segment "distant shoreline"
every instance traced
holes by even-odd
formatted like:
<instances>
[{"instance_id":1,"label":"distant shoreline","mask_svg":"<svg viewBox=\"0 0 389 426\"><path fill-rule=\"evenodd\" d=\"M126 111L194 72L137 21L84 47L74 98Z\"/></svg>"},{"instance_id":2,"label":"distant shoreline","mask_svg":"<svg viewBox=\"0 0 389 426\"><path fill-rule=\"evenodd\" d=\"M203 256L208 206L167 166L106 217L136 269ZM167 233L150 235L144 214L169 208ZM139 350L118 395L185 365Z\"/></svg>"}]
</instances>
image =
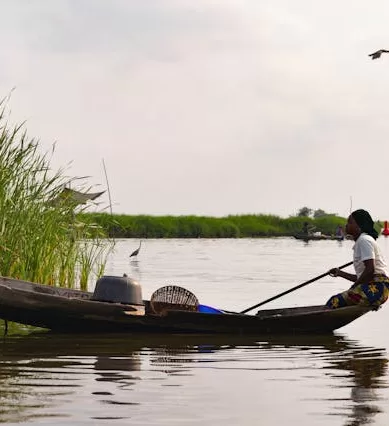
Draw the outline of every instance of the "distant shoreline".
<instances>
[{"instance_id":1,"label":"distant shoreline","mask_svg":"<svg viewBox=\"0 0 389 426\"><path fill-rule=\"evenodd\" d=\"M292 236L301 232L304 222L308 223L314 230L326 235L334 235L338 225L345 226L346 219L335 215L327 215L315 218L300 216L292 216L285 218L273 215L231 215L223 217L191 216L164 216L111 214L105 213L82 213L77 215L77 220L95 227L96 231L114 238L238 238L283 237Z\"/></svg>"}]
</instances>

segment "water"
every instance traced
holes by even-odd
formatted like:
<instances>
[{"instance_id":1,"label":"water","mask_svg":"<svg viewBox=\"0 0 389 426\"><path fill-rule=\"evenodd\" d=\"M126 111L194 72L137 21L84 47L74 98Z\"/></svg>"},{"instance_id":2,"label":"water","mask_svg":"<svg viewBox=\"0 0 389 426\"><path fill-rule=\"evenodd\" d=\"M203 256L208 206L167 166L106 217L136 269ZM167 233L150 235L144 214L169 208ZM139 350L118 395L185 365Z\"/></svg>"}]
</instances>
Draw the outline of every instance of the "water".
<instances>
[{"instance_id":1,"label":"water","mask_svg":"<svg viewBox=\"0 0 389 426\"><path fill-rule=\"evenodd\" d=\"M276 425L280 424L319 425L387 425L389 418L388 352L389 338L386 328L389 318L389 304L376 312L369 313L330 336L280 336L253 340L231 336L177 336L168 338L163 336L77 336L36 333L7 339L0 343L0 422L9 424L98 425L103 424L126 425ZM126 273L141 282L144 298L149 298L153 291L166 284L180 285L194 292L203 304L233 310L242 310L283 291L321 274L330 268L351 261L352 241L317 241L309 243L286 238L269 239L215 240L145 240L138 258L131 260L127 257L138 245L138 240L120 240L108 266L107 274L119 275ZM323 303L330 295L348 287L348 282L339 278L326 277L268 304L263 308L299 306ZM389 241L380 237L379 243L389 260Z\"/></svg>"}]
</instances>

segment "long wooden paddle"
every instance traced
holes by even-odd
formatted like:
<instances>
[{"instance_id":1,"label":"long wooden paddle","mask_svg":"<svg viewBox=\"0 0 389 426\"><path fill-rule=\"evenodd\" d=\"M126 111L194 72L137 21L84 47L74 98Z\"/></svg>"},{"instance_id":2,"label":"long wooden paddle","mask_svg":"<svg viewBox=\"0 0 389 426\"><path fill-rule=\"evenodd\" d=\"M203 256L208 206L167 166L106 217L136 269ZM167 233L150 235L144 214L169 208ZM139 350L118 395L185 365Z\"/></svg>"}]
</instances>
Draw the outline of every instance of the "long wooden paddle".
<instances>
[{"instance_id":1,"label":"long wooden paddle","mask_svg":"<svg viewBox=\"0 0 389 426\"><path fill-rule=\"evenodd\" d=\"M329 271L327 272L307 281L290 289L283 292L257 304L246 309L238 313L242 314L246 313L256 308L272 301L287 294L305 286L322 278L328 275L329 275ZM353 264L353 262L349 262L339 267L338 268L338 269L342 269Z\"/></svg>"}]
</instances>

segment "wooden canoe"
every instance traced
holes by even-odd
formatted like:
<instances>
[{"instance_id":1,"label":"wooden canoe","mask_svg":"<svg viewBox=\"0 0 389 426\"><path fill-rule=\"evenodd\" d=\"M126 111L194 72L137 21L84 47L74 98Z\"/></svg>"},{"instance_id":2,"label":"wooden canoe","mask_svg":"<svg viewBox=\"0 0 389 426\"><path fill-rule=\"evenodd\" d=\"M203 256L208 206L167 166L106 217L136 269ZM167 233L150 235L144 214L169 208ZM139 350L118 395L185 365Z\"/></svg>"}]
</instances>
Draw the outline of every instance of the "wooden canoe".
<instances>
[{"instance_id":1,"label":"wooden canoe","mask_svg":"<svg viewBox=\"0 0 389 426\"><path fill-rule=\"evenodd\" d=\"M330 309L324 306L312 306L281 309L261 310L255 315L242 314L225 311L220 314L170 310L164 316L152 314L149 301L144 301L144 306L137 306L118 303L103 302L91 300L93 293L33 283L0 276L0 319L48 329L59 332L84 333L146 333L169 334L179 333L184 334L203 333L258 336L263 334L308 333L329 333L348 324L371 310L369 307L353 306L337 309Z\"/></svg>"}]
</instances>

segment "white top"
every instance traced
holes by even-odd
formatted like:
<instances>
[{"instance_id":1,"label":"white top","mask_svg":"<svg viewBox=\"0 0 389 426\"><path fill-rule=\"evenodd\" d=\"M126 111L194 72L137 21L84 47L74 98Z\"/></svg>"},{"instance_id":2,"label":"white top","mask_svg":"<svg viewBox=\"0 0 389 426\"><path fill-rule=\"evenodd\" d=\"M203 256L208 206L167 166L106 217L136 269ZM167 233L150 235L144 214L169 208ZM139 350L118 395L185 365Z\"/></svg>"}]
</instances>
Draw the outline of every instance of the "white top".
<instances>
[{"instance_id":1,"label":"white top","mask_svg":"<svg viewBox=\"0 0 389 426\"><path fill-rule=\"evenodd\" d=\"M354 247L353 245L354 255L353 262L357 277L359 278L363 272L365 268L364 261L371 259L375 260L374 261L375 274L381 274L388 275L387 265L383 257L380 249L375 239L366 233L362 233L356 241Z\"/></svg>"}]
</instances>

